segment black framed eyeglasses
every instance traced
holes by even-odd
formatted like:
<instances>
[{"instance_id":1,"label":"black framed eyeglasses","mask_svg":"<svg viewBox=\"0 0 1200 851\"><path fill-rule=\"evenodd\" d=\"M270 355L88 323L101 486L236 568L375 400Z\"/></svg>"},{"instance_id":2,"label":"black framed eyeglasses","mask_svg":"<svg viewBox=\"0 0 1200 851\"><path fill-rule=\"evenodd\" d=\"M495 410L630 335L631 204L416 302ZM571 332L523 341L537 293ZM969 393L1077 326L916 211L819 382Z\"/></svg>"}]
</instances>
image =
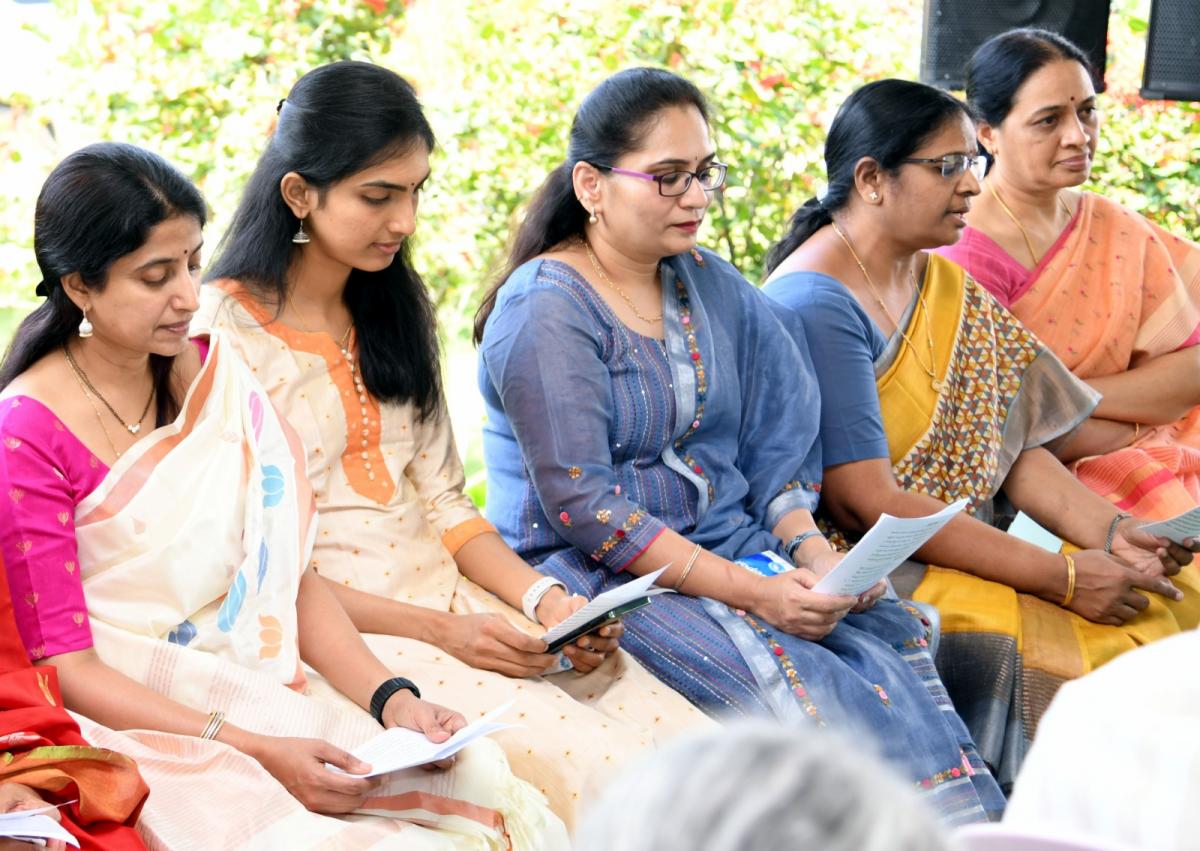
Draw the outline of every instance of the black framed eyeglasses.
<instances>
[{"instance_id":1,"label":"black framed eyeglasses","mask_svg":"<svg viewBox=\"0 0 1200 851\"><path fill-rule=\"evenodd\" d=\"M982 181L986 173L987 163L986 157L979 155L957 154L951 154L938 158L906 158L899 161L903 163L934 165L938 166L942 177L949 179L959 177L970 170L977 181Z\"/></svg>"},{"instance_id":2,"label":"black framed eyeglasses","mask_svg":"<svg viewBox=\"0 0 1200 851\"><path fill-rule=\"evenodd\" d=\"M594 167L618 174L649 180L658 184L659 194L666 197L677 197L683 195L690 189L693 179L697 180L704 191L715 191L724 185L728 169L727 165L718 162L714 162L695 172L680 170L658 175L625 169L618 167L592 163Z\"/></svg>"}]
</instances>

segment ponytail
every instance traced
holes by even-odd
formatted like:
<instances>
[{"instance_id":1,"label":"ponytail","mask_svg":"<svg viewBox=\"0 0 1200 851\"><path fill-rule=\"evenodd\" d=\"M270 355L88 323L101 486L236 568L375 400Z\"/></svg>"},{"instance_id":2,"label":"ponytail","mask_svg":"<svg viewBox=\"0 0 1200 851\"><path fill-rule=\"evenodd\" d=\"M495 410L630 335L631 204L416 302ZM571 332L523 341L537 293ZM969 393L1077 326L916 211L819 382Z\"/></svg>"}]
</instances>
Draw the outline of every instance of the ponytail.
<instances>
[{"instance_id":1,"label":"ponytail","mask_svg":"<svg viewBox=\"0 0 1200 851\"><path fill-rule=\"evenodd\" d=\"M769 275L793 252L821 228L832 223L832 215L819 198L813 197L803 205L791 216L785 236L770 248L766 256L766 264L765 274Z\"/></svg>"}]
</instances>

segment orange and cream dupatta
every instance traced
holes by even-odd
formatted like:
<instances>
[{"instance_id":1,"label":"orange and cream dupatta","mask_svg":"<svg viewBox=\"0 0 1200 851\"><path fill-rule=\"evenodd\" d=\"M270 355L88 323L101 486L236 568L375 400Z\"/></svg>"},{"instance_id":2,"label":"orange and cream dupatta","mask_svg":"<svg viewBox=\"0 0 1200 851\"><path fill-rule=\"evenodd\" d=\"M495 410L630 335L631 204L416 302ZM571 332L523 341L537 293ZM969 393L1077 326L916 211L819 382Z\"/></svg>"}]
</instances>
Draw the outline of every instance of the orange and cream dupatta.
<instances>
[{"instance_id":1,"label":"orange and cream dupatta","mask_svg":"<svg viewBox=\"0 0 1200 851\"><path fill-rule=\"evenodd\" d=\"M100 486L77 507L76 524L81 572L97 651L107 664L177 701L202 711L223 710L232 723L264 734L322 738L349 750L380 731L367 713L348 704L333 705L303 695L307 678L298 653L296 602L300 576L311 549L316 514L298 439L272 408L265 392L233 351L215 334L206 363L189 391L178 419L142 440L121 457ZM152 791L138 827L151 848L552 848L564 830L536 791L512 775L498 748L489 741L463 751L454 768L434 774L417 769L392 775L360 814L334 819L309 812L253 760L219 743L152 732L117 733L84 721L82 730L96 744L134 756Z\"/></svg>"}]
</instances>

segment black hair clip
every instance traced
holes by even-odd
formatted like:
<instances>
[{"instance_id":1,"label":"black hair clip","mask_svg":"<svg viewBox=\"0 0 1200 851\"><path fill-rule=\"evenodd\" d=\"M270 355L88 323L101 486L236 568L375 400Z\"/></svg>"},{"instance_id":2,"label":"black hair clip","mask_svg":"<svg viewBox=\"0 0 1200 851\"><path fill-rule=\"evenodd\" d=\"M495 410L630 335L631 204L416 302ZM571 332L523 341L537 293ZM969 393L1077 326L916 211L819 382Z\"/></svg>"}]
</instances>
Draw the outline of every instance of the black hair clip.
<instances>
[{"instance_id":1,"label":"black hair clip","mask_svg":"<svg viewBox=\"0 0 1200 851\"><path fill-rule=\"evenodd\" d=\"M280 113L287 99L285 98L279 100L277 107L277 114Z\"/></svg>"},{"instance_id":2,"label":"black hair clip","mask_svg":"<svg viewBox=\"0 0 1200 851\"><path fill-rule=\"evenodd\" d=\"M37 296L45 298L49 296L49 289L44 278L35 286L35 293Z\"/></svg>"}]
</instances>

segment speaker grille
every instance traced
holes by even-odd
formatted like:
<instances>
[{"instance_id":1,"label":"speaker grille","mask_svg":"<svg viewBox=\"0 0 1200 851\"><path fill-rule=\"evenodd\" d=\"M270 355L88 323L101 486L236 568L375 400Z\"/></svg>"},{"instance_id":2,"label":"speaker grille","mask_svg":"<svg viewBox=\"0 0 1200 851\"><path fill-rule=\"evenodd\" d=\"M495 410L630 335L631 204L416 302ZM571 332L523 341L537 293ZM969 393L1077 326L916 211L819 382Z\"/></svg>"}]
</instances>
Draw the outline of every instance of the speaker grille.
<instances>
[{"instance_id":1,"label":"speaker grille","mask_svg":"<svg viewBox=\"0 0 1200 851\"><path fill-rule=\"evenodd\" d=\"M925 0L921 63L921 82L957 91L965 86L965 67L973 52L987 39L1014 28L1037 27L1062 34L1083 49L1091 61L1097 90L1103 91L1109 9L1109 0ZM1200 0L1184 0L1199 4Z\"/></svg>"},{"instance_id":2,"label":"speaker grille","mask_svg":"<svg viewBox=\"0 0 1200 851\"><path fill-rule=\"evenodd\" d=\"M1142 97L1151 98L1189 100L1200 100L1200 0L1155 0L1152 5L1142 92Z\"/></svg>"}]
</instances>

